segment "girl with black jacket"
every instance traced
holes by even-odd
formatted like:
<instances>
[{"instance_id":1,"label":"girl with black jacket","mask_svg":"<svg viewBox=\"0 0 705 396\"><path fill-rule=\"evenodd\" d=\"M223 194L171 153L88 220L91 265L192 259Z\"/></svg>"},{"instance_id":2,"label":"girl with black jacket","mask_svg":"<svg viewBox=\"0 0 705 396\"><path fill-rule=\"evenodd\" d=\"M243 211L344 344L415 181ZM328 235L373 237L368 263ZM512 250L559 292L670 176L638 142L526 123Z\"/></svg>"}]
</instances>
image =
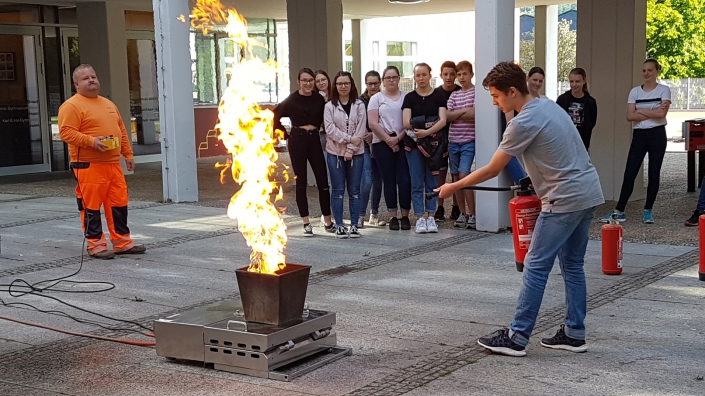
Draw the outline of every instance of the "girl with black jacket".
<instances>
[{"instance_id":1,"label":"girl with black jacket","mask_svg":"<svg viewBox=\"0 0 705 396\"><path fill-rule=\"evenodd\" d=\"M564 109L569 114L581 137L586 149L589 150L592 131L597 121L597 107L596 100L588 93L587 78L585 70L581 68L575 68L569 72L569 81L571 90L565 92L557 98L556 103Z\"/></svg>"}]
</instances>

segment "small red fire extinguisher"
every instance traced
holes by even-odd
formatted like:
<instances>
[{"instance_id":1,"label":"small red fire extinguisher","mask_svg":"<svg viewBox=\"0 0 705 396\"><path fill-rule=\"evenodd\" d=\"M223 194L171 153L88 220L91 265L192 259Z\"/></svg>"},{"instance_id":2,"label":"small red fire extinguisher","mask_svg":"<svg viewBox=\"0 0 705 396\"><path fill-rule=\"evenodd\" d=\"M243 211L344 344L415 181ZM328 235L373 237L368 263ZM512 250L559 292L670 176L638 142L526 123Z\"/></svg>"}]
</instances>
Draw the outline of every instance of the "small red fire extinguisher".
<instances>
[{"instance_id":1,"label":"small red fire extinguisher","mask_svg":"<svg viewBox=\"0 0 705 396\"><path fill-rule=\"evenodd\" d=\"M616 219L616 214L613 214L608 224L605 224L602 228L602 273L609 275L618 275L622 273L623 245L623 228Z\"/></svg>"},{"instance_id":2,"label":"small red fire extinguisher","mask_svg":"<svg viewBox=\"0 0 705 396\"><path fill-rule=\"evenodd\" d=\"M701 215L699 218L699 277L700 281L705 281L705 215Z\"/></svg>"},{"instance_id":3,"label":"small red fire extinguisher","mask_svg":"<svg viewBox=\"0 0 705 396\"><path fill-rule=\"evenodd\" d=\"M525 257L529 249L534 229L542 207L540 198L532 194L532 190L530 187L531 182L530 178L526 177L520 181L520 188L517 196L509 201L509 212L511 220L514 245L516 267L518 272L523 272Z\"/></svg>"}]
</instances>

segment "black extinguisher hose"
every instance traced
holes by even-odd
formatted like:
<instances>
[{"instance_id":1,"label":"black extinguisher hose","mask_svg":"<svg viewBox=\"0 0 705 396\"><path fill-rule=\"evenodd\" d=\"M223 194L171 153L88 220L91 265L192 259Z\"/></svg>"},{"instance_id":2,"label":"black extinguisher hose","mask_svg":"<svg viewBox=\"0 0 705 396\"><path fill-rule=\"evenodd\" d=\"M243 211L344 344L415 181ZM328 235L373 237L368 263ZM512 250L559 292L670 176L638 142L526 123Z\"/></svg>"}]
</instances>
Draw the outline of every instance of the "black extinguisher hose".
<instances>
[{"instance_id":1,"label":"black extinguisher hose","mask_svg":"<svg viewBox=\"0 0 705 396\"><path fill-rule=\"evenodd\" d=\"M489 191L511 191L519 188L518 186L502 187L494 187L474 186L462 187L461 190L466 190ZM430 193L425 194L426 199L429 200L439 195L439 193L434 191Z\"/></svg>"}]
</instances>

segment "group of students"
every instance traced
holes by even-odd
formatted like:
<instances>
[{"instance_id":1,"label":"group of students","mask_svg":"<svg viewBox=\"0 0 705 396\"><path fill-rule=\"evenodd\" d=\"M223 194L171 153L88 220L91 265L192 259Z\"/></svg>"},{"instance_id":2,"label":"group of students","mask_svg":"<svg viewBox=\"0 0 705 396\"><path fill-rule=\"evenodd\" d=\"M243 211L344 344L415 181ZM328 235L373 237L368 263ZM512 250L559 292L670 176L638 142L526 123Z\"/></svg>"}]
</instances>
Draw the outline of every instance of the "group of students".
<instances>
[{"instance_id":1,"label":"group of students","mask_svg":"<svg viewBox=\"0 0 705 396\"><path fill-rule=\"evenodd\" d=\"M399 90L400 72L395 66L388 66L381 74L373 70L365 75L365 90L361 95L351 74L340 70L332 79L322 70L301 69L298 74L298 89L275 108L275 128L284 132L296 181L296 202L304 224L304 236L313 236L306 193L308 161L316 178L324 228L339 238L358 238L364 225L370 197L372 202L368 224L384 226L385 222L378 217L381 196L384 192L389 219L389 230L411 230L409 214L412 209L416 218L415 230L418 234L438 232L436 221L446 220L442 198L426 199L426 195L445 183L449 166L452 181L457 181L470 174L475 155L475 91L473 65L467 61L456 63L448 61L441 65L440 76L444 84L436 88L431 85L432 69L427 63L419 63L414 68L415 90L407 93ZM633 122L634 136L628 158L619 202L615 210L599 220L605 222L614 217L619 221L625 221L624 209L633 189L634 181L645 156L649 154L649 184L643 222L653 223L652 207L658 190L660 169L665 151L665 117L671 100L668 87L655 82L660 68L655 60L646 60L643 71L644 85L633 88L628 101L628 120ZM570 89L557 98L556 103L568 113L581 138L585 149L589 150L592 133L597 121L597 102L588 92L587 75L583 68L575 68L569 72ZM454 228L474 229L476 225L475 200L472 190L462 190L453 195L453 208L449 217L454 221ZM541 67L533 67L527 75L526 88L532 98L548 100L539 93L544 84L545 72ZM527 175L518 160L514 158L506 165L515 183ZM349 200L350 225L346 227L343 221L343 206L346 189ZM283 116L291 119L291 129L288 135L281 122ZM512 109L503 114L508 123L518 113ZM436 146L442 151L430 152Z\"/></svg>"}]
</instances>

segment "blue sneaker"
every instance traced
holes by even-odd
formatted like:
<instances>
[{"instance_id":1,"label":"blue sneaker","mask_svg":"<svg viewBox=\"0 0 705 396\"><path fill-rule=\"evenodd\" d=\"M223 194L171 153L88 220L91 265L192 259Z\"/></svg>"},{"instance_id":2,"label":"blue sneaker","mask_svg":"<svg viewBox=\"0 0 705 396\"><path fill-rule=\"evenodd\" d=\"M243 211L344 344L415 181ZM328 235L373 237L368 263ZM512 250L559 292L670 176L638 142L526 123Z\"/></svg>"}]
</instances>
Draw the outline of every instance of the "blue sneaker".
<instances>
[{"instance_id":1,"label":"blue sneaker","mask_svg":"<svg viewBox=\"0 0 705 396\"><path fill-rule=\"evenodd\" d=\"M606 215L599 218L598 221L601 223L609 223L613 215L616 215L616 221L620 223L625 222L626 220L626 215L623 213L616 213L614 209Z\"/></svg>"},{"instance_id":2,"label":"blue sneaker","mask_svg":"<svg viewBox=\"0 0 705 396\"><path fill-rule=\"evenodd\" d=\"M652 214L652 210L649 210L645 209L643 213L643 223L648 224L652 224L655 222L654 218Z\"/></svg>"}]
</instances>

